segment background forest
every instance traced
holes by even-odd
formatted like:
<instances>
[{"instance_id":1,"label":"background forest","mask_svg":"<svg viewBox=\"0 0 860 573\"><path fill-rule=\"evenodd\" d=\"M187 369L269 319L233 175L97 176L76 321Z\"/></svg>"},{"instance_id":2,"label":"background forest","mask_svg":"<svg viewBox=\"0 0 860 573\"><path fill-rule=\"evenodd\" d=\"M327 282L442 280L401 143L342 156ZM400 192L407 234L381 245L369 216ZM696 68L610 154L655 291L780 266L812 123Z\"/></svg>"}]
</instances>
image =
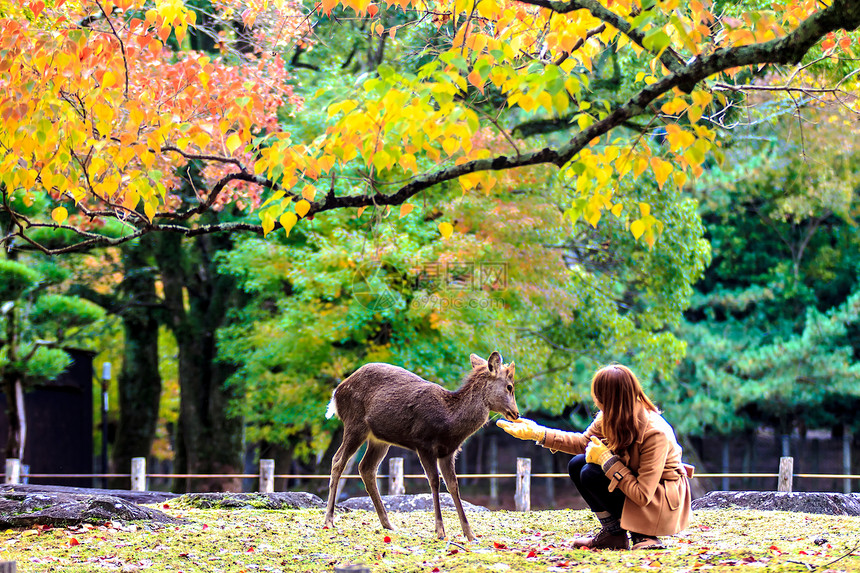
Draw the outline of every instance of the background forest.
<instances>
[{"instance_id":1,"label":"background forest","mask_svg":"<svg viewBox=\"0 0 860 573\"><path fill-rule=\"evenodd\" d=\"M47 257L22 241L10 242L2 264L5 342L0 362L10 372L22 356L34 357L17 377L4 375L8 397L55 375L67 364L63 345L95 349L95 366L111 361L116 375L110 386L110 459L113 470L125 473L132 457L146 455L179 473L242 473L246 457L276 458L278 472L326 473L341 424L323 416L335 385L364 362L389 361L454 389L468 366L468 354L498 351L516 364L521 413L557 427L582 429L591 415L589 377L597 367L616 360L632 367L679 433L687 437L750 434L765 426L781 436L817 428L858 435L860 400L860 230L856 224L860 158L853 113L841 102L803 95L784 101L764 89L745 102L726 89L724 112L709 124L721 142L717 152L702 160L698 176L670 185L649 170L616 181L604 208L583 197L582 187L604 176L584 170L576 181L540 164L501 171L467 189L448 181L402 205L332 211L302 220L277 219L287 233L147 234L126 243ZM191 50L225 61L240 78L244 67L273 64L286 92L260 103L260 120L307 142L326 133L334 105L371 77L417 74L433 50L452 44L457 24L442 16L411 24L401 11L374 6L372 21L338 5L286 31L269 22L211 21L211 35L195 30L169 36L159 66L177 66ZM492 114L505 98L490 88L468 87L469 103L480 122L470 139L497 153L520 156L520 148L552 147L589 123L588 108L623 102L640 88L637 57L610 43L579 76L590 88L576 109L546 115L522 103L499 119ZM233 199L199 215L201 224L275 225L258 190L240 185ZM196 196L213 167L192 160L178 178L177 202ZM675 148L677 132L657 124L622 126L654 148ZM338 191L364 186L381 167L358 163L339 173ZM429 168L438 160L429 149L417 149L399 158L404 170ZM238 488L236 480L176 481L177 490ZM772 86L771 70L765 66L741 80L749 85ZM224 12L203 1L193 3L199 23ZM745 3L716 2L712 12L741 15ZM307 199L330 192L323 177L301 193ZM44 243L60 248L69 237L42 228ZM839 63L824 62L817 74L845 74ZM0 210L4 237L16 223ZM815 47L805 61L818 62L827 47ZM551 72L534 72L536 82L552 83ZM34 213L47 207L38 196L28 208ZM633 225L617 213L638 213Z\"/></svg>"}]
</instances>

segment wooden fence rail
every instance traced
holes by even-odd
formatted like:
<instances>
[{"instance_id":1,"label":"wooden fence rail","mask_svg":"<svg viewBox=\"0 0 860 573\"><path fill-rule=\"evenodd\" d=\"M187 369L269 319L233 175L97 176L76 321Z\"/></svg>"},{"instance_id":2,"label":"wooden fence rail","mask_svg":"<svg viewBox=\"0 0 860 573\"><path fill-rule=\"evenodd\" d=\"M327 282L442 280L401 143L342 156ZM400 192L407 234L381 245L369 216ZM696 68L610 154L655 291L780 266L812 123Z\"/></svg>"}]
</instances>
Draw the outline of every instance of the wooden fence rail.
<instances>
[{"instance_id":1,"label":"wooden fence rail","mask_svg":"<svg viewBox=\"0 0 860 573\"><path fill-rule=\"evenodd\" d=\"M274 460L261 458L259 474L186 474L146 473L146 459L141 457L132 459L131 473L53 474L22 473L20 461L16 459L7 459L5 465L4 484L19 484L23 478L131 478L132 491L146 491L147 478L211 479L215 478L234 479L259 479L259 492L274 492L274 479L329 479L330 475L274 474ZM530 511L530 488L532 478L569 478L567 473L531 473L531 458L517 458L517 473L460 473L458 478L488 478L492 481L501 478L516 478L515 504L518 511ZM860 479L860 474L793 474L793 457L782 457L778 473L696 473L693 479L700 478L777 478L777 491L792 492L794 478L829 479L842 479L848 482L853 479ZM377 479L388 479L388 492L393 493L406 493L404 479L426 479L425 474L403 474L403 458L390 458L388 474L378 474ZM356 474L341 475L345 479L357 479L361 477ZM850 482L845 489L850 491Z\"/></svg>"}]
</instances>

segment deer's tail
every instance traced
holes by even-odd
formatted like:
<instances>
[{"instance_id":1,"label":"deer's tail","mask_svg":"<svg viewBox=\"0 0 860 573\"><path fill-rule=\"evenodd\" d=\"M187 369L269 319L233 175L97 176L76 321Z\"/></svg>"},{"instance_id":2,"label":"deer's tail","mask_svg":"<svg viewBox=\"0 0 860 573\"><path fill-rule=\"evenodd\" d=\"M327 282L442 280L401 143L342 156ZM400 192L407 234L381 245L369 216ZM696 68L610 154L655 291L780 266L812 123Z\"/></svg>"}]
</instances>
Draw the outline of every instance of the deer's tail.
<instances>
[{"instance_id":1,"label":"deer's tail","mask_svg":"<svg viewBox=\"0 0 860 573\"><path fill-rule=\"evenodd\" d=\"M328 404L325 416L327 420L338 415L335 400L335 393L337 389L335 389L332 394L332 398Z\"/></svg>"}]
</instances>

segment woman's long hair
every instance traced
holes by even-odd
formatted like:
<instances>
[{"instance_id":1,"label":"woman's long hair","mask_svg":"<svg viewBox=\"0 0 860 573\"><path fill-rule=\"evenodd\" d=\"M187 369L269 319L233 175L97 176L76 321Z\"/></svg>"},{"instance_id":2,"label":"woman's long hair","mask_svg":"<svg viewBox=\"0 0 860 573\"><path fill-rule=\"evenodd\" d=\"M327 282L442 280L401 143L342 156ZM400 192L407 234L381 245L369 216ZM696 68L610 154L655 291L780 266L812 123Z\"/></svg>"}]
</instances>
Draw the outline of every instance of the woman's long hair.
<instances>
[{"instance_id":1,"label":"woman's long hair","mask_svg":"<svg viewBox=\"0 0 860 573\"><path fill-rule=\"evenodd\" d=\"M614 364L602 368L595 373L591 385L591 396L602 412L602 431L610 450L616 453L621 453L636 440L635 407L637 401L648 410L656 412L659 410L647 396L635 375L629 368L618 364Z\"/></svg>"}]
</instances>

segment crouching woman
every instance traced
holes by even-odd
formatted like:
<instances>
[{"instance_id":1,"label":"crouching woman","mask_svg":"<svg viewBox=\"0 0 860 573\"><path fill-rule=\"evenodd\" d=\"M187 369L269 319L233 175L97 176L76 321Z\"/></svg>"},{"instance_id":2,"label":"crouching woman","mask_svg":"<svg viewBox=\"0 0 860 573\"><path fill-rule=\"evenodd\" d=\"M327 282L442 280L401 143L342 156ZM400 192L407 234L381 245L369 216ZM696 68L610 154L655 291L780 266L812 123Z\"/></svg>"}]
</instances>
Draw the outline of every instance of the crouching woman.
<instances>
[{"instance_id":1,"label":"crouching woman","mask_svg":"<svg viewBox=\"0 0 860 573\"><path fill-rule=\"evenodd\" d=\"M534 440L540 445L554 452L559 451L575 455L568 465L571 480L602 525L596 535L575 539L574 546L583 548L630 549L652 549L664 549L658 537L678 533L688 525L691 513L691 494L689 480L693 468L681 462L682 451L672 429L646 394L631 369L621 365L610 365L599 370L592 379L591 394L599 413L584 432L568 432L543 427L530 420L521 418L512 423L500 419L497 424L508 433L520 439Z\"/></svg>"}]
</instances>

